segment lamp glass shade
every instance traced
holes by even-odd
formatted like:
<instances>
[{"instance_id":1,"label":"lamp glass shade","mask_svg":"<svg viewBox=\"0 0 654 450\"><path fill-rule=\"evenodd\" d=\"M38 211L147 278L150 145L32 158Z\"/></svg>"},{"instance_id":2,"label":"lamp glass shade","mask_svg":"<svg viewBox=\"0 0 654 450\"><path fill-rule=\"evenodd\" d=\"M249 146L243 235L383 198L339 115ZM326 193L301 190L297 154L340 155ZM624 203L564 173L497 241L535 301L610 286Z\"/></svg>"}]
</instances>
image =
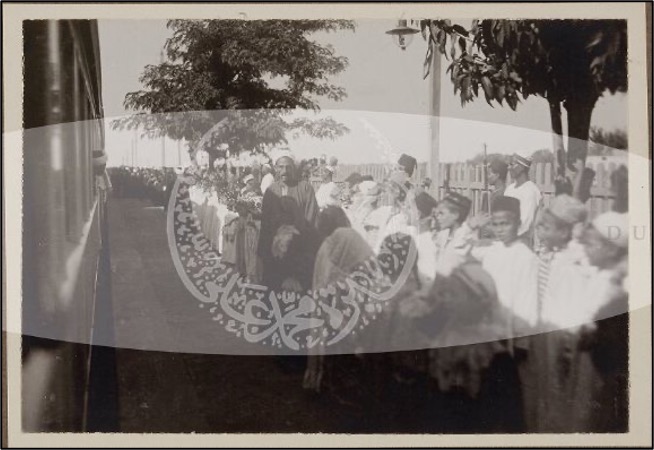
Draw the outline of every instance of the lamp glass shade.
<instances>
[{"instance_id":1,"label":"lamp glass shade","mask_svg":"<svg viewBox=\"0 0 654 450\"><path fill-rule=\"evenodd\" d=\"M411 44L412 41L414 36L411 34L405 35L397 34L396 34L392 36L394 43L403 50L406 50L406 47Z\"/></svg>"},{"instance_id":2,"label":"lamp glass shade","mask_svg":"<svg viewBox=\"0 0 654 450\"><path fill-rule=\"evenodd\" d=\"M413 39L413 35L419 32L419 30L407 26L407 21L401 18L398 22L398 26L395 28L385 33L391 35L395 44L403 50L411 43Z\"/></svg>"}]
</instances>

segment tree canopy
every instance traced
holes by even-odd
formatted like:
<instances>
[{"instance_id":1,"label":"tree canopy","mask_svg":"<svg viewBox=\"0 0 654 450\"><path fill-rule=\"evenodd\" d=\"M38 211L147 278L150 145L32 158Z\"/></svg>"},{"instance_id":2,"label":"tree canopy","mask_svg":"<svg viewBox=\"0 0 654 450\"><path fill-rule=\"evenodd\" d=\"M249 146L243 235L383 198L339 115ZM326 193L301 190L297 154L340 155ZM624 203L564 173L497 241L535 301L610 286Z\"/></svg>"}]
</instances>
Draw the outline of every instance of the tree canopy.
<instances>
[{"instance_id":1,"label":"tree canopy","mask_svg":"<svg viewBox=\"0 0 654 450\"><path fill-rule=\"evenodd\" d=\"M429 42L425 64L427 69L436 50L452 61L447 70L463 105L482 95L490 105L506 103L514 111L522 99L538 95L547 100L550 106L552 129L556 137L554 147L561 164L562 156L565 152L562 141L561 106L566 109L568 122L568 165L579 159L585 160L592 111L597 100L604 92L627 91L627 25L625 20L473 20L469 30L448 20L418 20L424 38Z\"/></svg>"},{"instance_id":2,"label":"tree canopy","mask_svg":"<svg viewBox=\"0 0 654 450\"><path fill-rule=\"evenodd\" d=\"M313 121L306 119L283 121L284 114L297 108L319 112L318 99L323 98L339 101L347 95L343 88L330 83L329 78L347 68L348 58L336 55L332 47L318 44L309 38L311 34L320 31L354 30L354 22L342 20L170 20L167 24L174 34L164 43L165 59L159 64L146 66L140 80L144 89L126 94L124 105L138 114L114 122L116 128L140 127L149 135L166 135L174 139L186 139L192 143L196 142L220 120L227 118L229 122L221 131L220 141L230 145L231 151L256 150L285 141L286 131L301 130L319 137L335 137L347 131L345 127L332 120Z\"/></svg>"}]
</instances>

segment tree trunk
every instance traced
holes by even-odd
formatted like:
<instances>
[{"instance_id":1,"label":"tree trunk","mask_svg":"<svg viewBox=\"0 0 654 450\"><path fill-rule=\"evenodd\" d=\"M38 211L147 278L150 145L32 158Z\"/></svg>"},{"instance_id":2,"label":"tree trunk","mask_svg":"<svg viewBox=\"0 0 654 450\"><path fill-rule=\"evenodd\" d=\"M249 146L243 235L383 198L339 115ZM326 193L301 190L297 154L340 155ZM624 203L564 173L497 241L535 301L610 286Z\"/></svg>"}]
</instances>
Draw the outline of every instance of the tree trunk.
<instances>
[{"instance_id":1,"label":"tree trunk","mask_svg":"<svg viewBox=\"0 0 654 450\"><path fill-rule=\"evenodd\" d=\"M590 96L581 96L577 99L568 99L564 104L567 112L568 130L568 167L572 168L573 163L580 159L585 162L587 154L590 124L593 110L598 97L594 95Z\"/></svg>"},{"instance_id":2,"label":"tree trunk","mask_svg":"<svg viewBox=\"0 0 654 450\"><path fill-rule=\"evenodd\" d=\"M552 138L553 152L556 158L557 164L557 175L565 176L565 150L563 141L563 137L560 100L556 100L548 99L550 111L551 124L552 134L553 132Z\"/></svg>"},{"instance_id":3,"label":"tree trunk","mask_svg":"<svg viewBox=\"0 0 654 450\"><path fill-rule=\"evenodd\" d=\"M567 160L569 168L573 169L575 162L582 160L581 173L577 173L574 190L574 195L584 202L590 197L590 192L595 173L590 169L584 168L588 150L588 142L590 125L593 109L598 97L595 95L580 95L578 98L566 100L564 105L567 111L568 127L568 156Z\"/></svg>"},{"instance_id":4,"label":"tree trunk","mask_svg":"<svg viewBox=\"0 0 654 450\"><path fill-rule=\"evenodd\" d=\"M567 177L566 162L566 153L563 140L563 136L561 112L561 102L557 99L548 99L550 109L550 113L553 145L552 149L555 156L556 163L555 178L555 196L563 194L573 195L573 185Z\"/></svg>"}]
</instances>

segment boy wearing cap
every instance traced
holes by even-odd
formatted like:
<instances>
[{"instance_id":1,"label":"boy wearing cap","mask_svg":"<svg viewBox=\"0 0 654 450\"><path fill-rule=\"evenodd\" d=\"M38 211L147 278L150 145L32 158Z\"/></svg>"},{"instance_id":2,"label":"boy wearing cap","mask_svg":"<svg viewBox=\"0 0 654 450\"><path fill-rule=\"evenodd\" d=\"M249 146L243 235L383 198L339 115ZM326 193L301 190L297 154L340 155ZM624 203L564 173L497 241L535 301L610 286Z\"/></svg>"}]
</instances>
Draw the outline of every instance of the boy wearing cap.
<instances>
[{"instance_id":1,"label":"boy wearing cap","mask_svg":"<svg viewBox=\"0 0 654 450\"><path fill-rule=\"evenodd\" d=\"M566 194L555 197L541 214L537 222L536 231L542 247L539 251L538 288L538 333L530 337L530 357L523 373L531 379L531 391L524 392L526 421L530 431L551 432L573 431L574 422L567 414L574 409L570 402L570 391L574 373L569 370L569 362L565 357L576 347L578 327L583 324L584 294L588 281L588 272L582 247L574 238L574 228L586 221L587 211L580 201Z\"/></svg>"},{"instance_id":2,"label":"boy wearing cap","mask_svg":"<svg viewBox=\"0 0 654 450\"><path fill-rule=\"evenodd\" d=\"M496 285L499 300L514 316L512 323L508 324L507 338L527 335L536 324L537 320L537 282L538 260L535 254L519 239L518 232L521 223L520 218L520 204L518 200L512 197L501 196L497 198L492 206L491 225L496 240L489 245L477 246L472 249L471 255L482 263L483 268L490 274Z\"/></svg>"},{"instance_id":3,"label":"boy wearing cap","mask_svg":"<svg viewBox=\"0 0 654 450\"><path fill-rule=\"evenodd\" d=\"M582 241L585 253L588 259L588 263L597 270L592 274L585 297L585 307L583 319L587 322L601 317L597 317L601 309L605 307L616 297L627 291L626 276L627 264L629 221L627 214L611 211L602 214L595 218L590 226L585 231L582 237Z\"/></svg>"},{"instance_id":4,"label":"boy wearing cap","mask_svg":"<svg viewBox=\"0 0 654 450\"><path fill-rule=\"evenodd\" d=\"M584 327L584 342L593 370L587 378L594 376L593 391L577 393L575 400L582 394L590 395L594 401L587 403L595 407L580 419L585 419L586 429L599 432L628 432L628 365L629 345L628 292L627 269L629 220L627 214L611 211L598 216L584 234L583 239L584 248L590 264L597 268L597 272L591 277L585 296L587 307L587 317L591 317L594 322Z\"/></svg>"},{"instance_id":5,"label":"boy wearing cap","mask_svg":"<svg viewBox=\"0 0 654 450\"><path fill-rule=\"evenodd\" d=\"M471 255L480 261L495 283L499 302L510 314L505 326L505 336L509 342L518 366L525 413L529 414L530 403L528 399L533 398L535 390L533 377L526 367L525 360L531 353L529 337L537 322L537 284L538 258L524 242L519 238L518 233L521 224L520 215L520 202L513 197L501 196L496 198L493 204L490 224L495 240L491 245L480 245L472 249ZM525 421L529 424L529 418L525 416Z\"/></svg>"},{"instance_id":6,"label":"boy wearing cap","mask_svg":"<svg viewBox=\"0 0 654 450\"><path fill-rule=\"evenodd\" d=\"M514 153L509 169L511 176L514 181L507 187L504 193L505 196L515 198L520 201L520 211L521 223L518 231L518 235L529 247L533 246L533 226L538 208L542 197L539 188L529 178L529 171L531 164L530 160Z\"/></svg>"}]
</instances>

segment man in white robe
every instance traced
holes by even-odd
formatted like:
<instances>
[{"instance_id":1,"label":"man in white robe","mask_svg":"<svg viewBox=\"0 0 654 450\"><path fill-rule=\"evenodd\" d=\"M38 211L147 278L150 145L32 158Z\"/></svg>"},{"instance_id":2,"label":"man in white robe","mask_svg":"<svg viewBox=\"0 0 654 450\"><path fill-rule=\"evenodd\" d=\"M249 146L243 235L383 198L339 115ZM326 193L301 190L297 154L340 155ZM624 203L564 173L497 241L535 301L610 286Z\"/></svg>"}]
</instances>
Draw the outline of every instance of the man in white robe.
<instances>
[{"instance_id":1,"label":"man in white robe","mask_svg":"<svg viewBox=\"0 0 654 450\"><path fill-rule=\"evenodd\" d=\"M541 202L542 196L540 191L536 184L529 179L529 171L531 164L530 160L514 153L509 169L513 182L505 189L504 196L516 198L520 201L520 218L521 222L518 231L518 237L530 246L533 246L533 238L534 224L537 212Z\"/></svg>"}]
</instances>

